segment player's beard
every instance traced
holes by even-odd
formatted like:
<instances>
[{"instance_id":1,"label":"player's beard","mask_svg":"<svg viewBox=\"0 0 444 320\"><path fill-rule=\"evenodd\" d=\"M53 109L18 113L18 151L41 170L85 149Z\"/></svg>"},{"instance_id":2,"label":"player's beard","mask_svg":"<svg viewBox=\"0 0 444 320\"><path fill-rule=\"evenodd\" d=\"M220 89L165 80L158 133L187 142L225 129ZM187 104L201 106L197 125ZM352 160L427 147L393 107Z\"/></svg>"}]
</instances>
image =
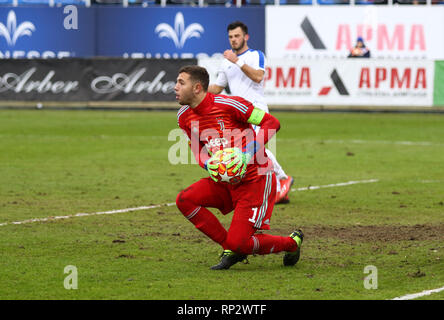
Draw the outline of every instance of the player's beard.
<instances>
[{"instance_id":1,"label":"player's beard","mask_svg":"<svg viewBox=\"0 0 444 320\"><path fill-rule=\"evenodd\" d=\"M180 105L188 105L192 103L193 97L192 93L182 92L181 93L179 96L176 92L176 94L178 97L178 99L177 100Z\"/></svg>"},{"instance_id":2,"label":"player's beard","mask_svg":"<svg viewBox=\"0 0 444 320\"><path fill-rule=\"evenodd\" d=\"M231 46L233 51L237 53L238 52L242 50L240 49L243 49L245 45L246 41L245 43L245 39L243 39L238 46L233 46L233 45Z\"/></svg>"},{"instance_id":3,"label":"player's beard","mask_svg":"<svg viewBox=\"0 0 444 320\"><path fill-rule=\"evenodd\" d=\"M178 103L181 105L188 105L189 103L189 102L186 98L180 97L179 96Z\"/></svg>"}]
</instances>

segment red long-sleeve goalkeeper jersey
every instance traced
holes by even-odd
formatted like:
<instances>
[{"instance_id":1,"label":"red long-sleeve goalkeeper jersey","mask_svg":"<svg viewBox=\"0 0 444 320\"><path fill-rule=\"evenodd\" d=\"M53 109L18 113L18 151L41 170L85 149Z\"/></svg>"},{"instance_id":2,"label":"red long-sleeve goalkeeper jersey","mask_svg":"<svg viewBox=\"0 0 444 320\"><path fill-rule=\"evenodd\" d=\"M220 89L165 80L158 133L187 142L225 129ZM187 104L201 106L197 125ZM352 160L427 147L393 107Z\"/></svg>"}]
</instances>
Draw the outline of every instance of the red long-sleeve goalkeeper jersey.
<instances>
[{"instance_id":1,"label":"red long-sleeve goalkeeper jersey","mask_svg":"<svg viewBox=\"0 0 444 320\"><path fill-rule=\"evenodd\" d=\"M210 158L210 155L220 150L233 147L237 147L244 151L249 143L253 141L259 142L260 148L248 165L246 175L242 181L252 181L256 180L258 176L272 170L272 162L266 155L264 147L273 134L280 128L279 120L267 113L260 123L261 131L257 136L252 126L248 121L253 111L254 107L251 103L241 97L218 95L207 93L204 99L197 107L193 108L186 105L181 107L178 112L177 117L179 126L187 136L191 143L191 148L197 161L201 167L205 167L205 161Z\"/></svg>"}]
</instances>

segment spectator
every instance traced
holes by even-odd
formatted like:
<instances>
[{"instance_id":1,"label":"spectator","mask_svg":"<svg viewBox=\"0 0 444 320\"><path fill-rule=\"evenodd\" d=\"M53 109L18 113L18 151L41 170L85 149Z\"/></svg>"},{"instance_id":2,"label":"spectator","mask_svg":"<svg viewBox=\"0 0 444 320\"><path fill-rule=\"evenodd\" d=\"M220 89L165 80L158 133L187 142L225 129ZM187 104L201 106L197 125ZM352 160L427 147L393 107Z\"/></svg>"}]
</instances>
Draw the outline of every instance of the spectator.
<instances>
[{"instance_id":1,"label":"spectator","mask_svg":"<svg viewBox=\"0 0 444 320\"><path fill-rule=\"evenodd\" d=\"M362 37L359 37L358 36L356 45L352 48L349 55L347 56L350 58L370 58L370 51L365 45Z\"/></svg>"}]
</instances>

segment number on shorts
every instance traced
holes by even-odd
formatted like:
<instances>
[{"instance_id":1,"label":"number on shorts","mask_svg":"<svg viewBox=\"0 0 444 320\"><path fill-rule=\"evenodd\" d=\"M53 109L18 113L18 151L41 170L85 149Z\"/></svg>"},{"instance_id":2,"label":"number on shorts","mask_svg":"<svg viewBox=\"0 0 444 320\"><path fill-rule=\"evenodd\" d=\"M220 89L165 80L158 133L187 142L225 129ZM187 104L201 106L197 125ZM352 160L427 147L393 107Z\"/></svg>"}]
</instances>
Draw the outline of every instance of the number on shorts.
<instances>
[{"instance_id":1,"label":"number on shorts","mask_svg":"<svg viewBox=\"0 0 444 320\"><path fill-rule=\"evenodd\" d=\"M249 219L250 222L255 223L256 223L256 219L257 211L258 208L252 208L253 212L253 217Z\"/></svg>"}]
</instances>

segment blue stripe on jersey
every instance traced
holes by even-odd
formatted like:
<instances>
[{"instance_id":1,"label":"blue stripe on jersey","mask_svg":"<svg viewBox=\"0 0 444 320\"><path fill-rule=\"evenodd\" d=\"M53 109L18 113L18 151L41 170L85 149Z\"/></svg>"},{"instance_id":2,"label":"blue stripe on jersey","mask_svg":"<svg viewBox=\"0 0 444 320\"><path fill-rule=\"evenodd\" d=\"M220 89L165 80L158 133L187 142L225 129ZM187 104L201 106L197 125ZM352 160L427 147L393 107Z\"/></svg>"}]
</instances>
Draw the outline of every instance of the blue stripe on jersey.
<instances>
[{"instance_id":1,"label":"blue stripe on jersey","mask_svg":"<svg viewBox=\"0 0 444 320\"><path fill-rule=\"evenodd\" d=\"M244 114L247 112L241 109L237 106L236 105L231 103L227 101L215 101L218 103L228 105L235 108L239 111Z\"/></svg>"},{"instance_id":2,"label":"blue stripe on jersey","mask_svg":"<svg viewBox=\"0 0 444 320\"><path fill-rule=\"evenodd\" d=\"M244 109L246 112L248 109L249 108L245 105L236 100L230 98L226 98L218 96L216 96L215 99L215 101L224 101L229 102L235 104L242 109Z\"/></svg>"},{"instance_id":3,"label":"blue stripe on jersey","mask_svg":"<svg viewBox=\"0 0 444 320\"><path fill-rule=\"evenodd\" d=\"M246 51L239 55L237 56L239 57L248 52L251 52L256 51L258 53L259 59L259 68L264 69L265 67L265 57L263 52L259 50L248 49Z\"/></svg>"},{"instance_id":4,"label":"blue stripe on jersey","mask_svg":"<svg viewBox=\"0 0 444 320\"><path fill-rule=\"evenodd\" d=\"M182 114L187 110L189 109L189 106L187 105L183 106L179 109L177 116L177 120L179 123L179 119Z\"/></svg>"},{"instance_id":5,"label":"blue stripe on jersey","mask_svg":"<svg viewBox=\"0 0 444 320\"><path fill-rule=\"evenodd\" d=\"M228 105L235 108L241 112L245 114L246 112L242 110L238 107L235 105L228 102L218 101L216 102L218 103Z\"/></svg>"},{"instance_id":6,"label":"blue stripe on jersey","mask_svg":"<svg viewBox=\"0 0 444 320\"><path fill-rule=\"evenodd\" d=\"M248 107L241 103L237 101L236 100L219 97L215 97L215 102L216 102L233 106L234 107L241 111L242 113L246 113L248 111Z\"/></svg>"},{"instance_id":7,"label":"blue stripe on jersey","mask_svg":"<svg viewBox=\"0 0 444 320\"><path fill-rule=\"evenodd\" d=\"M222 104L228 105L233 107L237 109L241 112L245 114L248 111L241 105L240 105L228 100L215 100L215 102Z\"/></svg>"},{"instance_id":8,"label":"blue stripe on jersey","mask_svg":"<svg viewBox=\"0 0 444 320\"><path fill-rule=\"evenodd\" d=\"M264 64L265 60L263 52L259 50L257 50L257 51L259 55L259 67L263 69L264 69L265 64L264 66Z\"/></svg>"},{"instance_id":9,"label":"blue stripe on jersey","mask_svg":"<svg viewBox=\"0 0 444 320\"><path fill-rule=\"evenodd\" d=\"M263 202L259 210L257 219L255 224L255 228L259 229L262 225L262 221L265 217L268 207L268 199L271 191L272 183L272 173L268 171L266 179L266 185L264 191L263 198Z\"/></svg>"},{"instance_id":10,"label":"blue stripe on jersey","mask_svg":"<svg viewBox=\"0 0 444 320\"><path fill-rule=\"evenodd\" d=\"M231 102L235 104L245 111L246 112L248 111L248 107L240 102L236 100L232 99L228 99L230 98L226 99L226 100Z\"/></svg>"},{"instance_id":11,"label":"blue stripe on jersey","mask_svg":"<svg viewBox=\"0 0 444 320\"><path fill-rule=\"evenodd\" d=\"M247 52L254 51L251 49L249 49L244 52L238 55L238 57L241 56Z\"/></svg>"}]
</instances>

